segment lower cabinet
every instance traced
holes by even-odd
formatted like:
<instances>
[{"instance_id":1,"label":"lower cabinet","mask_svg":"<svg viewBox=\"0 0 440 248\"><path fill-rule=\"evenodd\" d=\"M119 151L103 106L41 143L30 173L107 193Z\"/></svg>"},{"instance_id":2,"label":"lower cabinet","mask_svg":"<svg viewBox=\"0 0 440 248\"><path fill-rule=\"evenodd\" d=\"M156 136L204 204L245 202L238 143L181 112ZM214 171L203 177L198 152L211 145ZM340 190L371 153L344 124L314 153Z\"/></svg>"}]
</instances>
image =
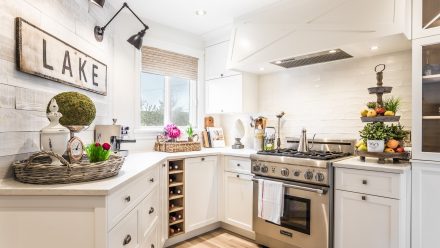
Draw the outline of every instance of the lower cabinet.
<instances>
[{"instance_id":1,"label":"lower cabinet","mask_svg":"<svg viewBox=\"0 0 440 248\"><path fill-rule=\"evenodd\" d=\"M335 247L340 248L370 248L374 247L381 248L400 248L399 243L399 200L362 194L339 190L336 190L335 195Z\"/></svg>"},{"instance_id":2,"label":"lower cabinet","mask_svg":"<svg viewBox=\"0 0 440 248\"><path fill-rule=\"evenodd\" d=\"M188 232L208 225L218 221L218 200L217 202L218 191L217 168L218 168L216 156L208 156L206 157L201 157L185 159L185 231Z\"/></svg>"},{"instance_id":3,"label":"lower cabinet","mask_svg":"<svg viewBox=\"0 0 440 248\"><path fill-rule=\"evenodd\" d=\"M435 248L439 247L439 233L438 225L440 222L440 216L438 212L440 208L440 197L439 193L440 185L440 163L433 163L413 162L412 183L412 233L412 248Z\"/></svg>"},{"instance_id":4,"label":"lower cabinet","mask_svg":"<svg viewBox=\"0 0 440 248\"><path fill-rule=\"evenodd\" d=\"M232 225L245 230L252 231L252 213L253 187L252 176L243 174L229 172L225 172L224 181L224 222L228 224Z\"/></svg>"},{"instance_id":5,"label":"lower cabinet","mask_svg":"<svg viewBox=\"0 0 440 248\"><path fill-rule=\"evenodd\" d=\"M347 168L336 168L335 175L334 220L334 248L410 248L410 186L411 182L409 165L407 169L395 173Z\"/></svg>"}]
</instances>

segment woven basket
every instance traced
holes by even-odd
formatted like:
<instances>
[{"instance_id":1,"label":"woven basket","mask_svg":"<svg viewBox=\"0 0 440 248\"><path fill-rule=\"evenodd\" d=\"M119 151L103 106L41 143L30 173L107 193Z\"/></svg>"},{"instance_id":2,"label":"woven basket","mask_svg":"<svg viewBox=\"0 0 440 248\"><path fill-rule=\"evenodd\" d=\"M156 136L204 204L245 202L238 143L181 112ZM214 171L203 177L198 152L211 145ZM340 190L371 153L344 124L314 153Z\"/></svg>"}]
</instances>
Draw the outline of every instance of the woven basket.
<instances>
[{"instance_id":1,"label":"woven basket","mask_svg":"<svg viewBox=\"0 0 440 248\"><path fill-rule=\"evenodd\" d=\"M160 142L156 141L154 149L156 151L172 153L177 152L181 152L200 151L201 149L201 143L199 142L189 142L185 141L169 142Z\"/></svg>"},{"instance_id":2,"label":"woven basket","mask_svg":"<svg viewBox=\"0 0 440 248\"><path fill-rule=\"evenodd\" d=\"M124 157L121 156L111 155L109 159L101 162L91 163L84 159L81 163L70 164L61 156L52 152L39 152L32 155L29 159L21 161L17 161L12 164L16 180L24 183L37 184L62 184L92 181L111 177L118 174L124 162ZM53 156L57 158L61 161L62 165L51 165L51 158L48 156Z\"/></svg>"}]
</instances>

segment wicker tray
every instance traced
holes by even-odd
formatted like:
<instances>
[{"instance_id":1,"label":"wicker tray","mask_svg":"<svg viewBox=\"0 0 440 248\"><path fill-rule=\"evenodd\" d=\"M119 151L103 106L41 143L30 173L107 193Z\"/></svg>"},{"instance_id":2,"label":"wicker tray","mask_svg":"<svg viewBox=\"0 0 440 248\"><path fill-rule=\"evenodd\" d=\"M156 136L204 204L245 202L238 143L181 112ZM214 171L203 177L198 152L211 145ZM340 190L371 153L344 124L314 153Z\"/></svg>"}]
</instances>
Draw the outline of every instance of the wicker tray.
<instances>
[{"instance_id":1,"label":"wicker tray","mask_svg":"<svg viewBox=\"0 0 440 248\"><path fill-rule=\"evenodd\" d=\"M160 142L156 141L154 149L156 151L172 153L177 152L181 152L200 151L201 149L201 143L199 142L189 142L185 141L169 142Z\"/></svg>"},{"instance_id":2,"label":"wicker tray","mask_svg":"<svg viewBox=\"0 0 440 248\"><path fill-rule=\"evenodd\" d=\"M124 157L115 155L111 155L109 159L106 161L91 163L86 160L84 160L80 163L71 164L59 155L52 152L41 152L33 154L28 160L17 161L12 164L16 180L24 183L37 184L62 184L92 181L107 178L117 175L124 162ZM51 165L51 159L48 155L56 157L60 160L63 165Z\"/></svg>"}]
</instances>

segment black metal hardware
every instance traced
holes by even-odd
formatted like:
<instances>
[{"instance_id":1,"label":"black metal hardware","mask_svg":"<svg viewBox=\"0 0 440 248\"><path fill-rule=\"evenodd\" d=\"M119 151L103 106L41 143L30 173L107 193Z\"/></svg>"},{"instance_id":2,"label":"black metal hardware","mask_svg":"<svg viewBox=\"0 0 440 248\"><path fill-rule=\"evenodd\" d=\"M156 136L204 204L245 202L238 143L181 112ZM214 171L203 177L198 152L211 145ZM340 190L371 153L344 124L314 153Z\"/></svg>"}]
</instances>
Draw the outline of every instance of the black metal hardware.
<instances>
[{"instance_id":1,"label":"black metal hardware","mask_svg":"<svg viewBox=\"0 0 440 248\"><path fill-rule=\"evenodd\" d=\"M367 184L367 180L363 179L365 180L362 180L362 184L366 185Z\"/></svg>"},{"instance_id":2,"label":"black metal hardware","mask_svg":"<svg viewBox=\"0 0 440 248\"><path fill-rule=\"evenodd\" d=\"M128 234L125 238L124 237L123 244L124 246L130 243L132 238L131 239L131 235Z\"/></svg>"},{"instance_id":3,"label":"black metal hardware","mask_svg":"<svg viewBox=\"0 0 440 248\"><path fill-rule=\"evenodd\" d=\"M240 175L237 174L236 177L239 178L240 178Z\"/></svg>"},{"instance_id":4,"label":"black metal hardware","mask_svg":"<svg viewBox=\"0 0 440 248\"><path fill-rule=\"evenodd\" d=\"M149 181L153 183L154 182L154 178L151 178Z\"/></svg>"},{"instance_id":5,"label":"black metal hardware","mask_svg":"<svg viewBox=\"0 0 440 248\"><path fill-rule=\"evenodd\" d=\"M205 161L205 158L203 157L202 156L201 161Z\"/></svg>"},{"instance_id":6,"label":"black metal hardware","mask_svg":"<svg viewBox=\"0 0 440 248\"><path fill-rule=\"evenodd\" d=\"M240 167L240 164L237 164L238 167Z\"/></svg>"},{"instance_id":7,"label":"black metal hardware","mask_svg":"<svg viewBox=\"0 0 440 248\"><path fill-rule=\"evenodd\" d=\"M155 210L152 206L149 211L149 214L152 214Z\"/></svg>"},{"instance_id":8,"label":"black metal hardware","mask_svg":"<svg viewBox=\"0 0 440 248\"><path fill-rule=\"evenodd\" d=\"M126 196L125 199L126 202L130 202L131 201L131 197L130 196Z\"/></svg>"},{"instance_id":9,"label":"black metal hardware","mask_svg":"<svg viewBox=\"0 0 440 248\"><path fill-rule=\"evenodd\" d=\"M366 200L366 196L362 196L362 198L361 196L362 200Z\"/></svg>"}]
</instances>

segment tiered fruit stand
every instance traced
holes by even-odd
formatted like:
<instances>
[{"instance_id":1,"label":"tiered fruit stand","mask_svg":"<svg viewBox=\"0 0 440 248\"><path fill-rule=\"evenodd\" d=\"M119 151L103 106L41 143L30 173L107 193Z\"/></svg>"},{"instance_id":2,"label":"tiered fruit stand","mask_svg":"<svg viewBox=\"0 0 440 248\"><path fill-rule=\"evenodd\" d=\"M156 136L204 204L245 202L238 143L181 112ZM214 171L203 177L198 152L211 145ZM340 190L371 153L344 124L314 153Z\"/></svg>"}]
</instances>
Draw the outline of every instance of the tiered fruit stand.
<instances>
[{"instance_id":1,"label":"tiered fruit stand","mask_svg":"<svg viewBox=\"0 0 440 248\"><path fill-rule=\"evenodd\" d=\"M382 164L385 163L386 159L392 159L394 163L399 163L400 160L408 160L410 157L410 153L406 152L397 153L381 152L375 152L361 151L357 150L355 155L360 156L361 161L365 161L366 157L378 158L378 163ZM375 87L368 88L369 94L376 94L377 98L377 105L383 106L383 95L386 94L391 93L392 87L387 86L383 86L383 72L386 68L384 64L378 64L375 68L377 82L377 86ZM361 121L365 123L372 122L399 122L401 116L376 116L374 117L361 117Z\"/></svg>"}]
</instances>

